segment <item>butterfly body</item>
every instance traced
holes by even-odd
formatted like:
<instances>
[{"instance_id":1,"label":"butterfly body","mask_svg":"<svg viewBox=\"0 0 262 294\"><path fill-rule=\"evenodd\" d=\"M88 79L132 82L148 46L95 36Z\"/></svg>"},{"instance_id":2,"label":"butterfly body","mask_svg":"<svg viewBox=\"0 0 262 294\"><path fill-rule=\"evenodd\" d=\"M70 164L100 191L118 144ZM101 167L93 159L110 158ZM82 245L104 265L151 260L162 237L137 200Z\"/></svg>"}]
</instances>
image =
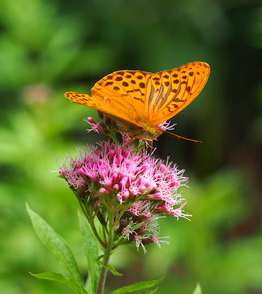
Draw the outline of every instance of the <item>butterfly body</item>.
<instances>
[{"instance_id":1,"label":"butterfly body","mask_svg":"<svg viewBox=\"0 0 262 294\"><path fill-rule=\"evenodd\" d=\"M136 123L132 123L122 120L121 119L112 117L117 123L119 128L123 133L127 133L132 135L132 137L146 141L151 142L157 138L157 137L163 133L159 127L157 126L151 126L149 121L145 120L146 119L141 118L136 121Z\"/></svg>"},{"instance_id":2,"label":"butterfly body","mask_svg":"<svg viewBox=\"0 0 262 294\"><path fill-rule=\"evenodd\" d=\"M131 70L123 70L114 72L106 76L97 82L91 90L92 96L75 92L68 92L65 94L71 101L94 108L115 120L119 126L120 130L128 134L132 137L151 142L157 138L163 131L162 124L174 116L182 110L197 97L205 85L208 79L210 71L209 64L202 62L193 62L176 69L162 71L154 74L148 72Z\"/></svg>"}]
</instances>

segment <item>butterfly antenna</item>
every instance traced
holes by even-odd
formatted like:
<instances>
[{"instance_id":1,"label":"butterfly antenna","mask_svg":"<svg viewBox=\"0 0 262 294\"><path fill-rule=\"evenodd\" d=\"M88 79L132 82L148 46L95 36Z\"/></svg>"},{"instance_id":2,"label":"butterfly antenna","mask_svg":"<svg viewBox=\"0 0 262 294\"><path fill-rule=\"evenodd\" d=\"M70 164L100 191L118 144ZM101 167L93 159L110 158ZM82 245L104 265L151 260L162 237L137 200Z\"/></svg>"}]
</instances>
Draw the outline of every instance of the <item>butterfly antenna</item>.
<instances>
[{"instance_id":1,"label":"butterfly antenna","mask_svg":"<svg viewBox=\"0 0 262 294\"><path fill-rule=\"evenodd\" d=\"M198 143L202 143L202 141L188 138L175 134L168 131L163 131L169 135L177 137L179 139L183 139L189 141L195 142Z\"/></svg>"}]
</instances>

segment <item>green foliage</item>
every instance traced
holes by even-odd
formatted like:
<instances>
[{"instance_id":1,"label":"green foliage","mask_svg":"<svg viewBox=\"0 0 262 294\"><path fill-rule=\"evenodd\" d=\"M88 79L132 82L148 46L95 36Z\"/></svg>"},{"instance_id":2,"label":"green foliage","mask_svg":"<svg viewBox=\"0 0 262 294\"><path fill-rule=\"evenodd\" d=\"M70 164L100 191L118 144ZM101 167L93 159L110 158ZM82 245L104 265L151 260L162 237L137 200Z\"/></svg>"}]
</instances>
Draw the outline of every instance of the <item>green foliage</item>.
<instances>
[{"instance_id":1,"label":"green foliage","mask_svg":"<svg viewBox=\"0 0 262 294\"><path fill-rule=\"evenodd\" d=\"M89 274L87 282L87 292L90 293L96 293L96 285L98 285L98 282L101 269L101 266L99 262L99 256L98 243L94 237L93 238L93 233L89 226L89 225L85 217L80 213L78 213L79 222L82 239L83 244L89 271Z\"/></svg>"},{"instance_id":2,"label":"green foliage","mask_svg":"<svg viewBox=\"0 0 262 294\"><path fill-rule=\"evenodd\" d=\"M140 282L133 284L132 285L123 287L112 292L110 293L113 294L121 294L132 293L136 294L141 293L143 292L138 292L138 290L141 290L154 287L158 285L163 279L163 278L161 279L152 281ZM156 289L146 293L155 293Z\"/></svg>"},{"instance_id":3,"label":"green foliage","mask_svg":"<svg viewBox=\"0 0 262 294\"><path fill-rule=\"evenodd\" d=\"M56 258L68 272L70 278L65 277L63 274L55 272L46 272L37 274L31 273L32 276L41 279L60 282L66 285L77 293L82 294L86 293L95 294L101 268L98 261L99 258L98 253L98 243L95 239L87 221L80 213L78 214L79 218L80 229L82 234L82 238L88 263L88 275L87 292L85 290L80 272L74 256L67 242L58 234L36 213L27 204L26 207L35 231L42 242ZM162 279L137 283L120 288L112 292L112 294L137 293L143 293L137 291L154 287L160 283L163 279ZM147 293L154 293L158 289L147 291ZM112 273L116 273L112 266L111 268Z\"/></svg>"},{"instance_id":4,"label":"green foliage","mask_svg":"<svg viewBox=\"0 0 262 294\"><path fill-rule=\"evenodd\" d=\"M211 76L206 88L197 100L173 120L178 123L176 131L181 135L202 140L203 144L197 145L161 135L157 143L163 159L168 154L182 168L186 168L186 176L190 176L189 189L182 194L188 201L187 207L193 215L192 221L175 221L168 218L162 221L161 235L170 235L170 246L163 245L161 250L150 245L146 256L132 248L123 248L113 257L112 266L124 273L123 277L110 277L107 286L109 291L137 281L167 276L157 292L161 294L178 293L192 293L198 281L204 293L214 293L243 294L262 291L261 276L262 272L261 261L260 196L261 138L261 37L261 9L254 4L229 2L225 5L219 2L198 0L190 1L151 0L139 1L55 1L33 0L16 1L0 0L0 111L1 115L0 136L0 228L2 237L0 243L0 288L3 293L21 294L72 293L68 288L59 284L33 278L28 272L44 272L49 269L61 272L55 261L40 244L33 231L24 207L25 200L32 206L59 231L75 250L75 255L80 272L87 272L85 253L80 246L81 241L75 213L79 204L55 173L47 173L58 169L55 157L61 165L66 152L75 153L75 148L100 138L95 134L86 134L87 125L81 119L87 116L96 115L94 111L79 105L70 104L63 96L64 91L74 90L88 93L93 84L104 75L118 69L136 69L155 71L177 67L187 62L199 60L211 63ZM44 275L55 280L63 278L53 273ZM94 264L96 260L88 260L88 265ZM96 271L90 276L97 280ZM87 236L87 232L80 231L83 237Z\"/></svg>"},{"instance_id":5,"label":"green foliage","mask_svg":"<svg viewBox=\"0 0 262 294\"><path fill-rule=\"evenodd\" d=\"M194 290L193 294L202 294L201 288L199 284L197 284L196 288Z\"/></svg>"},{"instance_id":6,"label":"green foliage","mask_svg":"<svg viewBox=\"0 0 262 294\"><path fill-rule=\"evenodd\" d=\"M59 281L65 284L74 290L78 293L87 293L84 289L81 274L73 254L70 248L65 240L59 235L36 213L27 205L27 210L32 222L35 231L42 242L56 258L68 272L71 278L65 278L62 274L54 272L47 272L39 274L33 274L33 276L43 279Z\"/></svg>"}]
</instances>

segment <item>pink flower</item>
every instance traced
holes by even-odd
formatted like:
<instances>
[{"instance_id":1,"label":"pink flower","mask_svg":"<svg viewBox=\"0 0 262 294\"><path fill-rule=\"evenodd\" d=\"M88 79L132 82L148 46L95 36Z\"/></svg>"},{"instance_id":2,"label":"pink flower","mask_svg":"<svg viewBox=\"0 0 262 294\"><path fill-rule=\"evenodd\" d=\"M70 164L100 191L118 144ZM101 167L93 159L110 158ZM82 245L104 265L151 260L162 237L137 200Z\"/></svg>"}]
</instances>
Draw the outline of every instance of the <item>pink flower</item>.
<instances>
[{"instance_id":1,"label":"pink flower","mask_svg":"<svg viewBox=\"0 0 262 294\"><path fill-rule=\"evenodd\" d=\"M134 241L137 247L152 243L156 243L159 245L157 218L168 215L187 218L189 215L183 213L183 209L185 205L184 200L177 191L181 186L185 186L187 182L187 178L183 176L183 170L178 170L176 165L171 162L165 162L152 156L153 151L149 154L145 152L137 153L133 146L107 142L93 146L89 146L80 152L77 158L68 160L64 167L61 167L59 172L61 177L65 179L77 197L83 210L89 221L94 220L94 213L98 218L102 225L106 226L110 218L114 220L115 233L117 237L115 243L116 246ZM101 235L101 244L103 238Z\"/></svg>"},{"instance_id":2,"label":"pink flower","mask_svg":"<svg viewBox=\"0 0 262 294\"><path fill-rule=\"evenodd\" d=\"M97 123L92 117L88 117L85 121L89 123L91 125L91 129L88 129L88 132L94 131L98 133L103 133L107 135L109 134L109 131L105 128L101 126L100 127L100 123Z\"/></svg>"}]
</instances>

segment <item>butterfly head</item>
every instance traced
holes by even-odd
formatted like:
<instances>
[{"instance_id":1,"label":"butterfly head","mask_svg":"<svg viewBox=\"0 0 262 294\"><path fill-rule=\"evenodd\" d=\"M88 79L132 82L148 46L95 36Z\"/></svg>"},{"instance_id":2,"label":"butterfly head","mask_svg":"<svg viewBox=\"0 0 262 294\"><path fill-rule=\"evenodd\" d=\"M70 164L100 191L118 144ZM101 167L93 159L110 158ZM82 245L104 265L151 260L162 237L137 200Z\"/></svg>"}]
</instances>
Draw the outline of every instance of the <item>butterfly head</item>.
<instances>
[{"instance_id":1,"label":"butterfly head","mask_svg":"<svg viewBox=\"0 0 262 294\"><path fill-rule=\"evenodd\" d=\"M159 126L152 126L146 119L140 118L136 121L132 123L122 119L113 117L114 116L108 116L114 120L117 126L115 129L120 132L128 135L133 138L152 143L158 136L162 134L164 130ZM109 114L105 114L106 117Z\"/></svg>"},{"instance_id":2,"label":"butterfly head","mask_svg":"<svg viewBox=\"0 0 262 294\"><path fill-rule=\"evenodd\" d=\"M131 136L140 140L152 143L153 141L157 139L157 137L161 135L163 133L160 129L151 127L145 129L141 128L141 130L137 129Z\"/></svg>"}]
</instances>

